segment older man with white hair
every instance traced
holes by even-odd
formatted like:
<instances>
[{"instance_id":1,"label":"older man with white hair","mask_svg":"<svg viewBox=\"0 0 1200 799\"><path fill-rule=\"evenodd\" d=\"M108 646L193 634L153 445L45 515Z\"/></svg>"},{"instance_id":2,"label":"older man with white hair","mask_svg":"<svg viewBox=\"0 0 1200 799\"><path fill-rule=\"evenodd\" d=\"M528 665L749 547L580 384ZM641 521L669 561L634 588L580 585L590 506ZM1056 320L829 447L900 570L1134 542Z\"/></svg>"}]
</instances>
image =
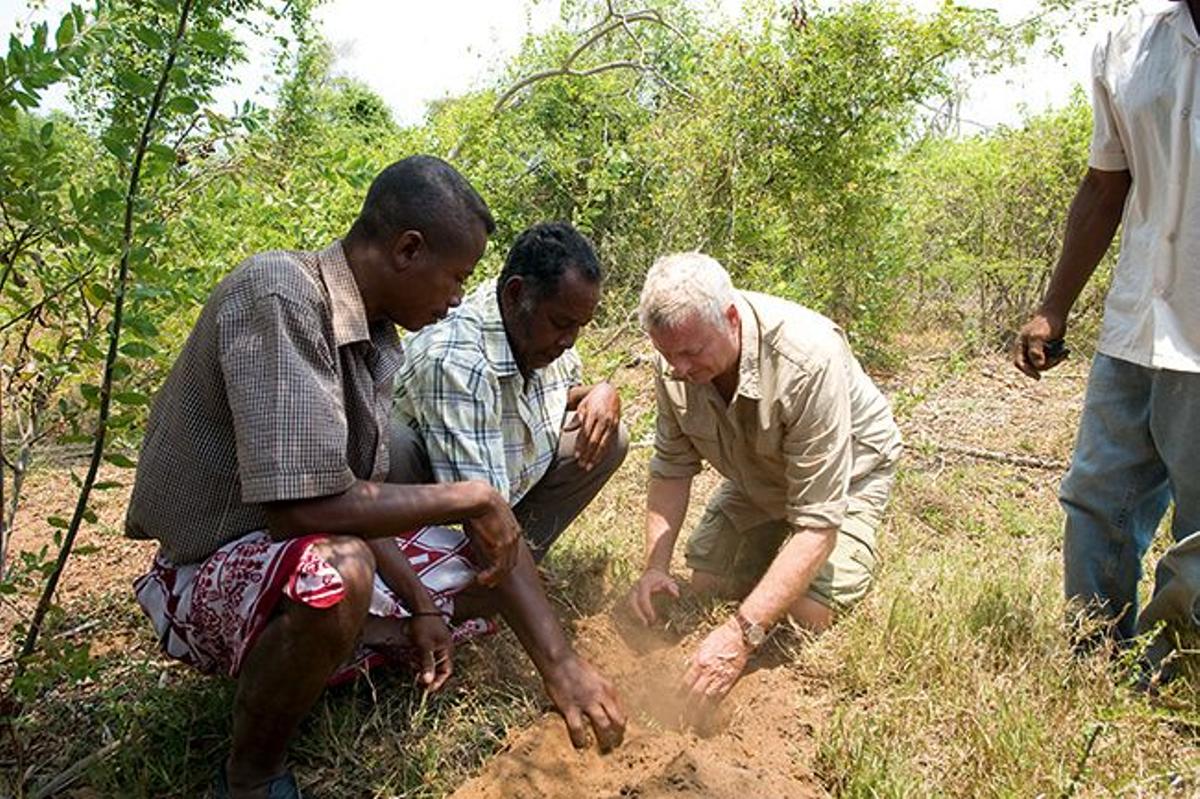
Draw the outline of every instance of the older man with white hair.
<instances>
[{"instance_id":1,"label":"older man with white hair","mask_svg":"<svg viewBox=\"0 0 1200 799\"><path fill-rule=\"evenodd\" d=\"M875 536L890 493L902 439L885 398L862 370L840 329L830 319L792 302L762 294L735 290L723 266L700 252L661 257L648 272L640 301L640 320L661 357L656 370L657 425L647 498L645 570L629 597L635 613L646 625L656 622L654 595L679 596L679 586L668 570L688 505L692 480L706 460L725 477L687 543L686 557L695 591L740 601L737 611L699 645L684 679L697 708L712 707L728 693L773 624L786 616L817 632L868 592L876 560Z\"/></svg>"}]
</instances>

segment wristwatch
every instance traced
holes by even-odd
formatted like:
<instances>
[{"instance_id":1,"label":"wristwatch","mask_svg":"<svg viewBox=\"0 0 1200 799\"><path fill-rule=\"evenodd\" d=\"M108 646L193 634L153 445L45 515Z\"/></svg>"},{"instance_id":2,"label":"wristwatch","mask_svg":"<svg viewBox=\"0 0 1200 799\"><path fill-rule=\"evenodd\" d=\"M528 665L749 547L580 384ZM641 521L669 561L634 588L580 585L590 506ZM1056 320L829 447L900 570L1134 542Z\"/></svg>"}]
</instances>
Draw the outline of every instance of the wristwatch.
<instances>
[{"instance_id":1,"label":"wristwatch","mask_svg":"<svg viewBox=\"0 0 1200 799\"><path fill-rule=\"evenodd\" d=\"M759 647L765 642L767 635L767 629L763 626L749 620L739 610L734 613L734 618L740 629L743 639L748 646L753 650Z\"/></svg>"}]
</instances>

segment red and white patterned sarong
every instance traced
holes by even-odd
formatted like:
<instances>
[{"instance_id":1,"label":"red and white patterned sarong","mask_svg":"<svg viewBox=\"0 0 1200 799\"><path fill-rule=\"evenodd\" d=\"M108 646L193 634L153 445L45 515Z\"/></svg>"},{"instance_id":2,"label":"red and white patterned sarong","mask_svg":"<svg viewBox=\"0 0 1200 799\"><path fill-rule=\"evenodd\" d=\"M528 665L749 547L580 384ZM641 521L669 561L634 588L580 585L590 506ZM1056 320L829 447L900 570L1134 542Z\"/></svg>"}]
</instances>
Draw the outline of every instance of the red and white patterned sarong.
<instances>
[{"instance_id":1,"label":"red and white patterned sarong","mask_svg":"<svg viewBox=\"0 0 1200 799\"><path fill-rule=\"evenodd\" d=\"M328 608L341 600L345 592L339 573L312 547L326 538L316 535L276 542L264 531L255 531L223 546L201 563L176 566L158 557L150 571L133 582L138 602L152 622L164 652L207 673L222 673L236 678L244 658L272 616L281 597L317 608ZM467 538L461 531L439 526L430 526L393 538L450 626L455 643L495 631L496 625L491 620L477 619L451 625L455 595L472 585L477 570L472 561ZM407 618L410 611L377 574L369 613L382 617ZM360 644L351 658L331 676L330 684L344 681L387 660L381 653Z\"/></svg>"}]
</instances>

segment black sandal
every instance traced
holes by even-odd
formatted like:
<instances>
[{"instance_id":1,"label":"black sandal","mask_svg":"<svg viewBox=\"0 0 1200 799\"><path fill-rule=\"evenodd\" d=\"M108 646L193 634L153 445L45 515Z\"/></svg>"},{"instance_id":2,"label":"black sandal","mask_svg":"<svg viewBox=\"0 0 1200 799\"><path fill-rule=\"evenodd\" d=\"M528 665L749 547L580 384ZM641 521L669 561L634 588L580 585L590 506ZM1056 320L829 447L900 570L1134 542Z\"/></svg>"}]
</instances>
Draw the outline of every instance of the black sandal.
<instances>
[{"instance_id":1,"label":"black sandal","mask_svg":"<svg viewBox=\"0 0 1200 799\"><path fill-rule=\"evenodd\" d=\"M289 770L271 779L266 785L268 799L303 799L293 773ZM214 781L213 792L215 799L229 799L230 792L226 770L226 765L223 761Z\"/></svg>"}]
</instances>

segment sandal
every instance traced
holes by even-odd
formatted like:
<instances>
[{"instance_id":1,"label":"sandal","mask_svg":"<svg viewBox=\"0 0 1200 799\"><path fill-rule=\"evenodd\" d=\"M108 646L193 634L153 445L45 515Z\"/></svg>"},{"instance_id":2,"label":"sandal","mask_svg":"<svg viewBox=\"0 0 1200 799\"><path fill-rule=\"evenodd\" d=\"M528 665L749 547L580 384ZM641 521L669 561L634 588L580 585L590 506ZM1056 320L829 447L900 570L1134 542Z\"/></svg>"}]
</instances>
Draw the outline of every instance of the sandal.
<instances>
[{"instance_id":1,"label":"sandal","mask_svg":"<svg viewBox=\"0 0 1200 799\"><path fill-rule=\"evenodd\" d=\"M266 785L268 799L302 799L298 784L290 770L271 779ZM226 770L226 764L222 762L213 784L213 796L217 799L229 799L230 792Z\"/></svg>"}]
</instances>

